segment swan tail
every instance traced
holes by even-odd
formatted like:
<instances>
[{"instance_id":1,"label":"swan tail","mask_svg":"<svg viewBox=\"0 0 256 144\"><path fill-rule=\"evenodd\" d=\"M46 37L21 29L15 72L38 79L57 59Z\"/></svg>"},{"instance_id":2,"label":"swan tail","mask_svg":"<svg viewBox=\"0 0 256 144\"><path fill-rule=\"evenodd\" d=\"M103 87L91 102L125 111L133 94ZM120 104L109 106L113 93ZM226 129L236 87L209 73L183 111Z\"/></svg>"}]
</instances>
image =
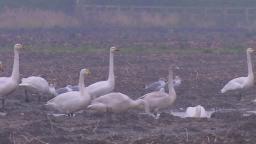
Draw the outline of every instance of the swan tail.
<instances>
[{"instance_id":1,"label":"swan tail","mask_svg":"<svg viewBox=\"0 0 256 144\"><path fill-rule=\"evenodd\" d=\"M221 93L225 93L227 91L224 89L225 88L221 89Z\"/></svg>"}]
</instances>

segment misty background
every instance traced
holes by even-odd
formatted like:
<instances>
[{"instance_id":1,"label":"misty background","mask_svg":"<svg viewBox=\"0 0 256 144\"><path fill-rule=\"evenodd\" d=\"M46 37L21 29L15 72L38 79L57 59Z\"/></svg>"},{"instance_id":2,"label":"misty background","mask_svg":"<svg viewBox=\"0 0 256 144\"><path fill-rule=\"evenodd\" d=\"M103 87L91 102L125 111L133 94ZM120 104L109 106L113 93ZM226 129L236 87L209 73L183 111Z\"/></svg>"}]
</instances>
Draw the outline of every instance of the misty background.
<instances>
[{"instance_id":1,"label":"misty background","mask_svg":"<svg viewBox=\"0 0 256 144\"><path fill-rule=\"evenodd\" d=\"M254 45L256 22L256 0L156 0L131 0L127 1L121 0L0 0L0 45L7 46L15 41L20 41L30 45L39 44L42 46L54 45L70 47L94 46L103 47L114 44L129 47L139 46L144 47L159 47L164 48L168 47L183 48L217 48L230 47L239 48Z\"/></svg>"}]
</instances>

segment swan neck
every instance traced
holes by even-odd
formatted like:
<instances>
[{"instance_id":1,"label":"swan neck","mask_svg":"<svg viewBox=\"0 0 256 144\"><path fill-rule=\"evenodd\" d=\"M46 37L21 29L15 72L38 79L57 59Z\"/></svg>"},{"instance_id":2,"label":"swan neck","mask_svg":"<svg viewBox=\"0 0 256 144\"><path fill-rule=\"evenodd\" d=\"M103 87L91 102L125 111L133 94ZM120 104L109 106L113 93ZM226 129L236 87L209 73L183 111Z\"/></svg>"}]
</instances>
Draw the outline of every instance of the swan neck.
<instances>
[{"instance_id":1,"label":"swan neck","mask_svg":"<svg viewBox=\"0 0 256 144\"><path fill-rule=\"evenodd\" d=\"M168 83L169 93L169 97L170 95L173 99L174 101L176 99L176 95L173 84L173 71L171 70L169 70Z\"/></svg>"},{"instance_id":2,"label":"swan neck","mask_svg":"<svg viewBox=\"0 0 256 144\"><path fill-rule=\"evenodd\" d=\"M110 52L109 63L109 73L108 80L113 82L114 83L115 82L114 75L114 56L113 52Z\"/></svg>"},{"instance_id":3,"label":"swan neck","mask_svg":"<svg viewBox=\"0 0 256 144\"><path fill-rule=\"evenodd\" d=\"M140 99L137 100L133 101L132 100L131 107L132 108L140 108L141 105L144 105L144 101Z\"/></svg>"},{"instance_id":4,"label":"swan neck","mask_svg":"<svg viewBox=\"0 0 256 144\"><path fill-rule=\"evenodd\" d=\"M84 92L85 90L84 91L85 87L84 82L84 77L85 77L83 73L80 73L79 80L79 87L81 95L82 96L86 93Z\"/></svg>"},{"instance_id":5,"label":"swan neck","mask_svg":"<svg viewBox=\"0 0 256 144\"><path fill-rule=\"evenodd\" d=\"M87 91L85 87L84 81L85 77L84 73L80 73L79 81L79 85L80 95L85 99L83 100L88 100L88 98L90 102L91 98L91 97Z\"/></svg>"},{"instance_id":6,"label":"swan neck","mask_svg":"<svg viewBox=\"0 0 256 144\"><path fill-rule=\"evenodd\" d=\"M14 49L14 60L12 72L12 76L11 74L12 79L16 80L17 82L19 79L19 54L18 50Z\"/></svg>"},{"instance_id":7,"label":"swan neck","mask_svg":"<svg viewBox=\"0 0 256 144\"><path fill-rule=\"evenodd\" d=\"M247 56L248 70L248 77L252 78L253 79L254 78L252 66L251 58L251 54L248 52L247 51Z\"/></svg>"}]
</instances>

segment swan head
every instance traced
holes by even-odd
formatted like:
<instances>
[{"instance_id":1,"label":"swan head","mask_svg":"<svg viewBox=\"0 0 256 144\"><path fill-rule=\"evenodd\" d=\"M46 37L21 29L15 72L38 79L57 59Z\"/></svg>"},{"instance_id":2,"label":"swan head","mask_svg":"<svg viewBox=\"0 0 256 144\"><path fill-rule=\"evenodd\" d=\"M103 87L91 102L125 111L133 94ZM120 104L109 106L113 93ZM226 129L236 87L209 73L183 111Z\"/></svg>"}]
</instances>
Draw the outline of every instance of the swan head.
<instances>
[{"instance_id":1,"label":"swan head","mask_svg":"<svg viewBox=\"0 0 256 144\"><path fill-rule=\"evenodd\" d=\"M119 51L119 49L113 46L113 47L110 48L110 50L113 54L115 51Z\"/></svg>"},{"instance_id":2,"label":"swan head","mask_svg":"<svg viewBox=\"0 0 256 144\"><path fill-rule=\"evenodd\" d=\"M82 69L80 73L82 74L89 75L91 74L90 70L86 68L84 69Z\"/></svg>"},{"instance_id":3,"label":"swan head","mask_svg":"<svg viewBox=\"0 0 256 144\"><path fill-rule=\"evenodd\" d=\"M251 53L255 51L253 48L247 48L247 52Z\"/></svg>"},{"instance_id":4,"label":"swan head","mask_svg":"<svg viewBox=\"0 0 256 144\"><path fill-rule=\"evenodd\" d=\"M0 61L0 71L3 72L4 71L4 67L3 66L2 61Z\"/></svg>"},{"instance_id":5,"label":"swan head","mask_svg":"<svg viewBox=\"0 0 256 144\"><path fill-rule=\"evenodd\" d=\"M23 48L22 44L15 44L14 47L16 50L19 50Z\"/></svg>"}]
</instances>

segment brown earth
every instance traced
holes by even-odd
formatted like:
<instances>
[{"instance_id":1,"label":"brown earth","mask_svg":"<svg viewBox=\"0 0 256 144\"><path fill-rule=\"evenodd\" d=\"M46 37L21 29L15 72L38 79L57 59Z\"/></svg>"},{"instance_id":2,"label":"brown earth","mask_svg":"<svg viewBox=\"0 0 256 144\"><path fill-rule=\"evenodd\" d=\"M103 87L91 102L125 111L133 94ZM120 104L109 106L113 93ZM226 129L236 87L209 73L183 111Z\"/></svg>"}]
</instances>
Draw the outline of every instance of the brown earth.
<instances>
[{"instance_id":1,"label":"brown earth","mask_svg":"<svg viewBox=\"0 0 256 144\"><path fill-rule=\"evenodd\" d=\"M253 88L243 92L241 99L238 92L232 92L225 94L220 94L221 87L229 80L237 76L244 76L247 72L245 53L231 54L196 53L188 54L177 54L173 53L157 54L124 54L120 51L115 57L116 91L121 92L130 96L136 98L144 94L144 84L149 83L156 80L160 77L167 76L167 69L169 65L175 65L181 68L176 70L174 75L179 75L182 79L182 85L176 89L177 95L177 99L175 103L171 108L164 111L158 120L148 116L140 114L142 111L130 111L124 115L115 115L111 121L106 119L104 115L94 113L86 111L76 114L76 116L71 118L65 117L54 117L46 114L51 113L43 106L46 100L40 103L37 102L37 96L33 97L30 103L24 102L23 90L19 89L9 96L7 100L7 116L0 116L0 144L6 144L10 143L15 144L25 143L30 144L43 144L48 143L55 144L59 143L63 144L86 143L96 144L107 143L112 143L155 144L160 143L185 144L219 144L223 143L228 144L240 144L242 143L251 144L255 143L256 137L256 116L252 115L247 117L243 116L244 111L249 110L254 110L255 105L251 102L255 97L255 89ZM81 68L87 67L91 69L92 75L85 80L86 85L90 84L96 81L103 80L107 77L108 67L108 55L107 51L90 54L55 54L23 52L20 57L21 61L20 64L22 77L33 75L41 75L51 82L54 78L60 88L68 84L76 84L78 80L78 75ZM211 119L203 119L181 118L170 115L170 111L178 111L182 108L199 104L203 105L208 110L214 109L218 111L212 115ZM2 75L7 75L11 72L12 57L12 53L0 53L1 59L6 66L6 70Z\"/></svg>"}]
</instances>

